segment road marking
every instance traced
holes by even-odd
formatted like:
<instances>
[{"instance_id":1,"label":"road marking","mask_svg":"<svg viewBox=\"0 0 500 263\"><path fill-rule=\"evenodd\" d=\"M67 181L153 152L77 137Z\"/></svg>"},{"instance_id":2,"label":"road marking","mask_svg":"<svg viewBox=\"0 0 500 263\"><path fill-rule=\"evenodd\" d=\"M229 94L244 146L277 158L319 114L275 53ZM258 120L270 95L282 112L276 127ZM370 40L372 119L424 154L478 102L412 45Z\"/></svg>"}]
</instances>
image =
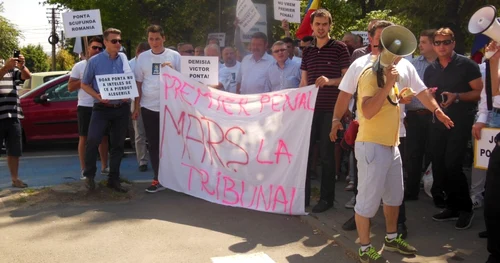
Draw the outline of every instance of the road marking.
<instances>
[{"instance_id":1,"label":"road marking","mask_svg":"<svg viewBox=\"0 0 500 263\"><path fill-rule=\"evenodd\" d=\"M258 252L260 253L248 254L244 254L229 256L223 257L219 257L211 258L212 262L213 263L276 263L275 261L271 259L268 255L262 252Z\"/></svg>"}]
</instances>

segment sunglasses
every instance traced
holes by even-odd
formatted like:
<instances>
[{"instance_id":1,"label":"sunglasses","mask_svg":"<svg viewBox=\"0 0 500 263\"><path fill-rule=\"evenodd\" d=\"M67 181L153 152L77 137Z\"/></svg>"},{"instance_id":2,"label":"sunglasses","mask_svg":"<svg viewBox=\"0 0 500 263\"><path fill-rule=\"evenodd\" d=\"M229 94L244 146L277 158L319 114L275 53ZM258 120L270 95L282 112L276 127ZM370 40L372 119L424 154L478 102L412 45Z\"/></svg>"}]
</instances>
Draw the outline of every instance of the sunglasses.
<instances>
[{"instance_id":1,"label":"sunglasses","mask_svg":"<svg viewBox=\"0 0 500 263\"><path fill-rule=\"evenodd\" d=\"M113 44L121 43L120 44L122 43L122 39L113 39L109 41Z\"/></svg>"},{"instance_id":2,"label":"sunglasses","mask_svg":"<svg viewBox=\"0 0 500 263\"><path fill-rule=\"evenodd\" d=\"M273 53L277 54L276 53L284 52L288 49L276 49L278 50L273 50Z\"/></svg>"},{"instance_id":3,"label":"sunglasses","mask_svg":"<svg viewBox=\"0 0 500 263\"><path fill-rule=\"evenodd\" d=\"M94 50L97 50L102 51L103 49L103 47L95 46L90 47Z\"/></svg>"},{"instance_id":4,"label":"sunglasses","mask_svg":"<svg viewBox=\"0 0 500 263\"><path fill-rule=\"evenodd\" d=\"M192 54L196 51L193 50L187 50L182 52Z\"/></svg>"},{"instance_id":5,"label":"sunglasses","mask_svg":"<svg viewBox=\"0 0 500 263\"><path fill-rule=\"evenodd\" d=\"M443 45L447 46L453 43L455 41L451 40L445 40L441 41L434 41L433 44L435 46L440 46L441 44L445 44Z\"/></svg>"}]
</instances>

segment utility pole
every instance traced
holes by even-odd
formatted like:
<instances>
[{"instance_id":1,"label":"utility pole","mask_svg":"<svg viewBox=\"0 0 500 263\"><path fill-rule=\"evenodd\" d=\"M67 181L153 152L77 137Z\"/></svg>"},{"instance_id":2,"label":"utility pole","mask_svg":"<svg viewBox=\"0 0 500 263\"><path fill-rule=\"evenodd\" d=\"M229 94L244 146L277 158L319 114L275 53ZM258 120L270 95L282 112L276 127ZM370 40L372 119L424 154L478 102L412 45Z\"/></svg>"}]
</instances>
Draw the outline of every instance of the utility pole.
<instances>
[{"instance_id":1,"label":"utility pole","mask_svg":"<svg viewBox=\"0 0 500 263\"><path fill-rule=\"evenodd\" d=\"M50 35L48 39L48 41L52 46L52 71L56 71L56 46L59 41L59 38L56 32L56 27L58 23L58 18L59 20L58 14L56 14L56 9L58 8L50 8L48 9L52 12L46 14L50 15L49 22L52 26L51 34Z\"/></svg>"}]
</instances>

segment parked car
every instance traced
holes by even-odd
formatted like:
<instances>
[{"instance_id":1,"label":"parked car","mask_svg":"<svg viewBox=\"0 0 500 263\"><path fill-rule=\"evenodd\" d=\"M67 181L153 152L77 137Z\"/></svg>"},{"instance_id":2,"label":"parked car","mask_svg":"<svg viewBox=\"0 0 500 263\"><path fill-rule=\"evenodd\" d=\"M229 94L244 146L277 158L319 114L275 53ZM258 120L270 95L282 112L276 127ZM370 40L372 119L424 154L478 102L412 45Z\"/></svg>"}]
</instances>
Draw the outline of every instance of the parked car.
<instances>
[{"instance_id":1,"label":"parked car","mask_svg":"<svg viewBox=\"0 0 500 263\"><path fill-rule=\"evenodd\" d=\"M20 97L20 101L25 117L21 122L23 130L23 137L25 143L44 140L78 139L77 108L78 91L69 92L68 87L69 73L50 81L26 93Z\"/></svg>"},{"instance_id":2,"label":"parked car","mask_svg":"<svg viewBox=\"0 0 500 263\"><path fill-rule=\"evenodd\" d=\"M58 77L70 73L67 71L52 71L50 72L44 72L32 73L31 79L24 81L24 83L19 91L20 96L29 91L41 85L42 84L47 82Z\"/></svg>"}]
</instances>

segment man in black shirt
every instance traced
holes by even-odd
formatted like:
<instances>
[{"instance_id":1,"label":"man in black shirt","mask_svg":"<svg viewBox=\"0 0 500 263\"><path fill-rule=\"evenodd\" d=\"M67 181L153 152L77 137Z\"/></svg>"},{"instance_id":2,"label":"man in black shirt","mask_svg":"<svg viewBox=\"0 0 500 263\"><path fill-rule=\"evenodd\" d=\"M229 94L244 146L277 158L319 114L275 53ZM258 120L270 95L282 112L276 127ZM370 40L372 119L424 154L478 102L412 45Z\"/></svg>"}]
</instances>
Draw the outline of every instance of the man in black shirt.
<instances>
[{"instance_id":1,"label":"man in black shirt","mask_svg":"<svg viewBox=\"0 0 500 263\"><path fill-rule=\"evenodd\" d=\"M437 60L426 69L424 76L424 82L429 87L437 87L436 98L445 113L451 118L455 125L452 129L448 130L442 123L434 121L431 125L430 142L432 153L431 157L434 180L431 192L436 206L446 208L442 212L433 216L434 221L444 221L457 220L455 229L466 229L470 227L473 217L472 203L469 193L469 188L467 180L462 168L468 140L471 136L470 132L474 119L476 105L480 98L480 93L483 86L479 67L475 62L454 52L455 41L453 32L448 28L442 28L434 33L433 41L434 49L438 56Z\"/></svg>"}]
</instances>

